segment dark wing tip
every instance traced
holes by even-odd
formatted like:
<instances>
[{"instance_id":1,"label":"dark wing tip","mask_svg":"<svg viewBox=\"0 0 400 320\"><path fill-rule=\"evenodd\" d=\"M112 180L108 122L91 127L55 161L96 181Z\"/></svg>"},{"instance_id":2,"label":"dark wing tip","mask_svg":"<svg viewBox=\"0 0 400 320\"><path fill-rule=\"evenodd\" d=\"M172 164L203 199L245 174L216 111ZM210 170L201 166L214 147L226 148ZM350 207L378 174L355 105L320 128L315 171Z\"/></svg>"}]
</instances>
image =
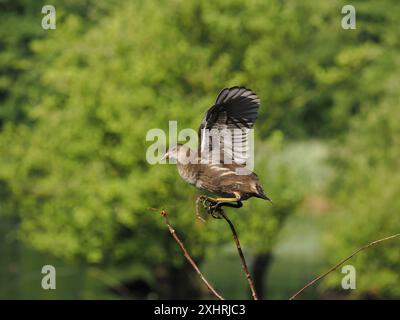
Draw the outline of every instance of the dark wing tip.
<instances>
[{"instance_id":1,"label":"dark wing tip","mask_svg":"<svg viewBox=\"0 0 400 320\"><path fill-rule=\"evenodd\" d=\"M259 97L250 89L247 88L243 86L232 86L234 87L226 88L222 89L220 93L218 95L215 103L216 105L226 103L230 100L232 99L236 99L240 97L244 97L242 98L248 97L255 101L259 103L260 101Z\"/></svg>"},{"instance_id":2,"label":"dark wing tip","mask_svg":"<svg viewBox=\"0 0 400 320\"><path fill-rule=\"evenodd\" d=\"M228 117L232 120L232 118L241 119L246 119L247 122L250 123L250 128L254 123L258 116L258 111L260 104L260 99L252 90L242 86L234 86L229 88L225 88L221 91L217 97L215 105L209 110L211 110L219 112L223 110L227 112Z\"/></svg>"}]
</instances>

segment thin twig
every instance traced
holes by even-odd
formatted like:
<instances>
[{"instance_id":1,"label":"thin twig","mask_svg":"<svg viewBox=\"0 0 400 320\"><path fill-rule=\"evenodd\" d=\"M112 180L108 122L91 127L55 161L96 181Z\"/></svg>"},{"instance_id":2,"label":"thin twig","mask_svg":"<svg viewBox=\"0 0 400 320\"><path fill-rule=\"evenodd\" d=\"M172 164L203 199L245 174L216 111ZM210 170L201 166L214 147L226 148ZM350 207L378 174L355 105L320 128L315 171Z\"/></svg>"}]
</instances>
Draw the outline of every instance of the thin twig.
<instances>
[{"instance_id":1,"label":"thin twig","mask_svg":"<svg viewBox=\"0 0 400 320\"><path fill-rule=\"evenodd\" d=\"M169 222L168 215L166 211L162 209L161 214L165 220L165 222L171 234L180 247L185 257L189 262L195 270L196 272L209 290L211 292L219 299L221 300L225 300L211 285L205 278L196 264L190 256L186 250L183 244L177 235L175 230L173 228Z\"/></svg>"},{"instance_id":2,"label":"thin twig","mask_svg":"<svg viewBox=\"0 0 400 320\"><path fill-rule=\"evenodd\" d=\"M288 300L293 300L301 293L306 289L311 286L325 277L330 273L334 271L344 263L360 252L370 247L380 243L400 236L400 233L394 235L386 237L382 239L377 240L365 245L358 249L349 256L346 258L342 260L327 271L316 278L310 282L298 291L292 296Z\"/></svg>"},{"instance_id":3,"label":"thin twig","mask_svg":"<svg viewBox=\"0 0 400 320\"><path fill-rule=\"evenodd\" d=\"M231 229L234 240L241 260L243 269L250 288L252 294L253 300L258 300L258 296L257 296L253 282L247 266L245 258L242 251L238 236L236 232L235 228L232 222L231 221L221 209L220 215L221 214L224 219L226 220L229 225Z\"/></svg>"}]
</instances>

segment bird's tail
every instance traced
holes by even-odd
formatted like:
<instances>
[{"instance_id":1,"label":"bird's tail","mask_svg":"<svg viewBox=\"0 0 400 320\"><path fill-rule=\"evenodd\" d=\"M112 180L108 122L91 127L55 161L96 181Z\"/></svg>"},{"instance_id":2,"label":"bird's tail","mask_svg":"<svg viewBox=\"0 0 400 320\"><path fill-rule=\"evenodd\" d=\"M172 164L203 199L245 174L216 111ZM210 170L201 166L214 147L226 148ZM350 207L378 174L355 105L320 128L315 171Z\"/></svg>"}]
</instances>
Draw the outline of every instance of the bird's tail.
<instances>
[{"instance_id":1,"label":"bird's tail","mask_svg":"<svg viewBox=\"0 0 400 320\"><path fill-rule=\"evenodd\" d=\"M271 202L272 204L272 201L265 193L263 189L260 185L257 184L256 189L257 187L257 193L254 195L257 197Z\"/></svg>"}]
</instances>

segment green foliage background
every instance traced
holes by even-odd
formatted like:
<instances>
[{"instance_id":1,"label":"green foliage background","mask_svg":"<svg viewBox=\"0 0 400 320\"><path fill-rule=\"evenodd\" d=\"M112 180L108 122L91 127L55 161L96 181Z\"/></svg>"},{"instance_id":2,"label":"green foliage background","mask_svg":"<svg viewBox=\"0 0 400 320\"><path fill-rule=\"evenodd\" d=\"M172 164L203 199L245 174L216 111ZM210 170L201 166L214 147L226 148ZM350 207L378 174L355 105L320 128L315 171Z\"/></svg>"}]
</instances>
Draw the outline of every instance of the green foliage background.
<instances>
[{"instance_id":1,"label":"green foliage background","mask_svg":"<svg viewBox=\"0 0 400 320\"><path fill-rule=\"evenodd\" d=\"M231 258L235 253L227 227L220 220L201 225L194 219L194 200L198 192L181 181L173 167L148 165L145 155L150 143L145 139L147 131L153 128L168 130L168 120L176 120L180 129L188 127L197 129L202 115L223 87L241 85L251 88L261 97L262 105L256 128L256 170L274 203L273 207L257 199L249 200L243 209L230 212L250 261L266 253L273 256L266 281L267 297L286 298L311 277L365 243L400 231L400 189L399 163L400 33L398 25L400 9L395 0L353 1L357 11L357 30L343 30L341 25L343 1L198 1L52 1L57 11L57 29L48 31L41 28L43 2L1 0L0 5L0 222L1 229L0 262L0 297L91 298L139 297L144 298L207 297L198 280L187 265L154 208L168 208L171 221L217 287L228 297L248 297L238 261ZM363 253L352 262L357 269L357 291L342 291L340 270L328 278L321 287L304 297L400 298L399 242L394 241ZM64 266L66 273L61 275L65 290L59 289L53 295L33 288L40 283L41 260ZM142 281L148 289L137 292L128 285L133 281ZM32 274L32 279L16 286L23 272ZM20 266L24 257L28 263Z\"/></svg>"}]
</instances>

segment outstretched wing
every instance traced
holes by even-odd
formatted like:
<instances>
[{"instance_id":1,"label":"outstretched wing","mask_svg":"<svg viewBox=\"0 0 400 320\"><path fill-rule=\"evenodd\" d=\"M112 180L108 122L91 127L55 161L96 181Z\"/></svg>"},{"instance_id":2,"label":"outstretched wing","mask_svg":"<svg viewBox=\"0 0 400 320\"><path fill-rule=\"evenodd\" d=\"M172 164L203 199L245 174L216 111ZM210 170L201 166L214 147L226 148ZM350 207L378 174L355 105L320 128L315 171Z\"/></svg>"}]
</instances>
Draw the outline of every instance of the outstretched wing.
<instances>
[{"instance_id":1,"label":"outstretched wing","mask_svg":"<svg viewBox=\"0 0 400 320\"><path fill-rule=\"evenodd\" d=\"M255 93L243 87L224 88L217 97L216 102L206 113L202 119L198 134L200 143L199 152L203 162L212 162L245 164L248 158L249 144L249 134L258 116L258 111L260 104L260 99Z\"/></svg>"}]
</instances>

